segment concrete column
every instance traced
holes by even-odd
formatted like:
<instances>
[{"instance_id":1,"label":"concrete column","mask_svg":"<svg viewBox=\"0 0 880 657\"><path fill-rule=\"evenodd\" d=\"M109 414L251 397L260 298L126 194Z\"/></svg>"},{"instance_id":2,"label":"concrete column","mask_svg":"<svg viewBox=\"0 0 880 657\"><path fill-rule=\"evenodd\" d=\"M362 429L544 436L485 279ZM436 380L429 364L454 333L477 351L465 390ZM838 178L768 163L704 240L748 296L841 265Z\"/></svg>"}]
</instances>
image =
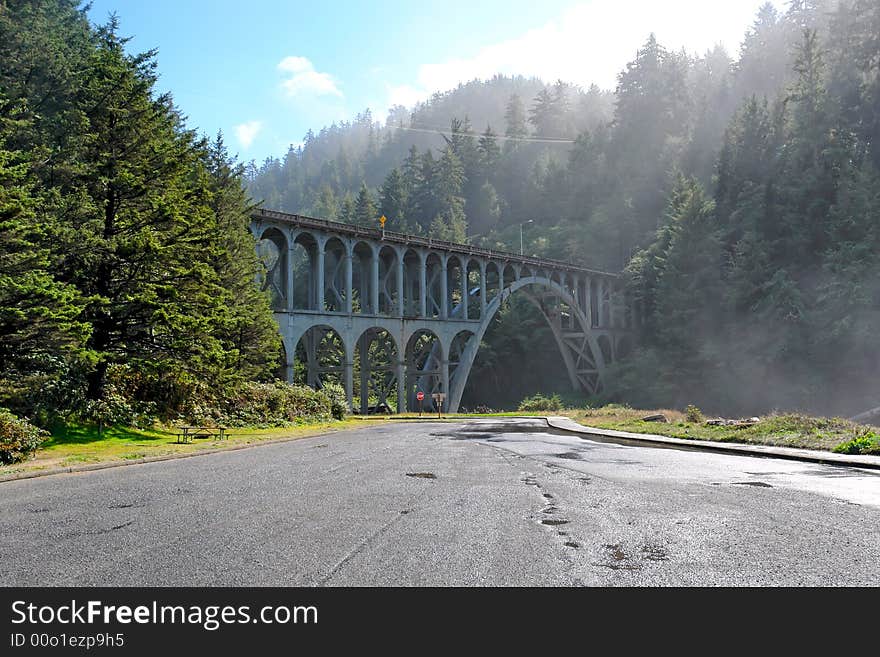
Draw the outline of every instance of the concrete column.
<instances>
[{"instance_id":1,"label":"concrete column","mask_svg":"<svg viewBox=\"0 0 880 657\"><path fill-rule=\"evenodd\" d=\"M404 261L402 256L398 255L397 262L397 281L398 311L398 316L403 317L405 313L404 275Z\"/></svg>"},{"instance_id":2,"label":"concrete column","mask_svg":"<svg viewBox=\"0 0 880 657\"><path fill-rule=\"evenodd\" d=\"M406 393L405 368L405 362L399 360L397 364L398 396L398 401L397 405L398 409L398 413L406 412Z\"/></svg>"},{"instance_id":3,"label":"concrete column","mask_svg":"<svg viewBox=\"0 0 880 657\"><path fill-rule=\"evenodd\" d=\"M427 255L423 253L420 257L419 268L419 309L418 313L420 317L426 317L427 313L426 284L426 263Z\"/></svg>"},{"instance_id":4,"label":"concrete column","mask_svg":"<svg viewBox=\"0 0 880 657\"><path fill-rule=\"evenodd\" d=\"M468 320L468 303L469 299L468 288L468 266L466 263L461 270L461 286L462 308L462 312L461 319Z\"/></svg>"},{"instance_id":5,"label":"concrete column","mask_svg":"<svg viewBox=\"0 0 880 657\"><path fill-rule=\"evenodd\" d=\"M350 361L346 361L344 365L344 386L346 397L346 402L349 410L354 410L353 401L353 367L354 363Z\"/></svg>"},{"instance_id":6,"label":"concrete column","mask_svg":"<svg viewBox=\"0 0 880 657\"><path fill-rule=\"evenodd\" d=\"M441 262L441 270L440 311L439 315L441 320L446 320L448 317L448 305L449 301L448 296L448 278L447 259L442 257Z\"/></svg>"},{"instance_id":7,"label":"concrete column","mask_svg":"<svg viewBox=\"0 0 880 657\"><path fill-rule=\"evenodd\" d=\"M574 299L577 306L580 306L580 301L579 280L576 274L572 274L572 295ZM581 307L577 309L582 310Z\"/></svg>"},{"instance_id":8,"label":"concrete column","mask_svg":"<svg viewBox=\"0 0 880 657\"><path fill-rule=\"evenodd\" d=\"M504 284L504 271L505 267L504 263L500 263L498 267L499 277L499 288L498 295L499 299L503 298Z\"/></svg>"},{"instance_id":9,"label":"concrete column","mask_svg":"<svg viewBox=\"0 0 880 657\"><path fill-rule=\"evenodd\" d=\"M294 255L295 251L293 243L290 243L287 250L287 261L286 282L287 288L286 292L287 296L287 310L292 313L295 309L294 302Z\"/></svg>"},{"instance_id":10,"label":"concrete column","mask_svg":"<svg viewBox=\"0 0 880 657\"><path fill-rule=\"evenodd\" d=\"M487 278L486 269L486 263L481 261L480 264L480 320L484 319L486 315L487 298L486 295Z\"/></svg>"},{"instance_id":11,"label":"concrete column","mask_svg":"<svg viewBox=\"0 0 880 657\"><path fill-rule=\"evenodd\" d=\"M371 262L371 283L370 287L371 299L371 309L373 314L379 314L379 253L374 253Z\"/></svg>"},{"instance_id":12,"label":"concrete column","mask_svg":"<svg viewBox=\"0 0 880 657\"><path fill-rule=\"evenodd\" d=\"M360 402L361 414L366 414L368 409L369 397L369 371L368 348L368 342L366 332L358 341L361 356L360 359Z\"/></svg>"},{"instance_id":13,"label":"concrete column","mask_svg":"<svg viewBox=\"0 0 880 657\"><path fill-rule=\"evenodd\" d=\"M448 405L451 400L449 386L449 361L444 358L441 362L441 392L446 393L446 399L443 403L443 409L448 411Z\"/></svg>"},{"instance_id":14,"label":"concrete column","mask_svg":"<svg viewBox=\"0 0 880 657\"><path fill-rule=\"evenodd\" d=\"M597 293L598 297L597 308L597 328L605 328L606 317L605 314L605 302L604 304L605 295L604 291L605 287L605 281L600 277L597 282Z\"/></svg>"},{"instance_id":15,"label":"concrete column","mask_svg":"<svg viewBox=\"0 0 880 657\"><path fill-rule=\"evenodd\" d=\"M324 303L325 283L324 279L325 259L324 246L319 244L318 246L316 272L316 309L320 312L324 312Z\"/></svg>"},{"instance_id":16,"label":"concrete column","mask_svg":"<svg viewBox=\"0 0 880 657\"><path fill-rule=\"evenodd\" d=\"M345 309L346 313L350 315L353 313L353 271L352 254L345 254L345 298L346 296Z\"/></svg>"}]
</instances>

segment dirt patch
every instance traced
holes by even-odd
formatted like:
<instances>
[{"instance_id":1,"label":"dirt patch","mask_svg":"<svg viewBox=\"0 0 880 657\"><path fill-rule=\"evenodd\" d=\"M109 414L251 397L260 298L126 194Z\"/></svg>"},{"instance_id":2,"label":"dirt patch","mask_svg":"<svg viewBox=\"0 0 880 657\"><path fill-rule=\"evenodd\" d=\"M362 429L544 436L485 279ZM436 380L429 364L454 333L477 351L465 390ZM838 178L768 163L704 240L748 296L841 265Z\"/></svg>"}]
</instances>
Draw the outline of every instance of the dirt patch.
<instances>
[{"instance_id":1,"label":"dirt patch","mask_svg":"<svg viewBox=\"0 0 880 657\"><path fill-rule=\"evenodd\" d=\"M438 477L434 473L428 472L415 472L413 473L406 473L406 476L410 477L428 479L435 479Z\"/></svg>"}]
</instances>

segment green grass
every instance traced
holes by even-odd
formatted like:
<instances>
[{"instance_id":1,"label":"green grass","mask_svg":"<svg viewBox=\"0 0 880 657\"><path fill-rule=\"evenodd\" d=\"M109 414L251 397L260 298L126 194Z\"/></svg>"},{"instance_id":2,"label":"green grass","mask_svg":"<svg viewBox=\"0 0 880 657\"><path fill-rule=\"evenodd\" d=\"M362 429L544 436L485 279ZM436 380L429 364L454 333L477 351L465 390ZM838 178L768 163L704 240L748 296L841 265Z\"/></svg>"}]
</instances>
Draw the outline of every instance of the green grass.
<instances>
[{"instance_id":1,"label":"green grass","mask_svg":"<svg viewBox=\"0 0 880 657\"><path fill-rule=\"evenodd\" d=\"M587 426L660 435L684 439L791 447L810 449L843 451L845 445L849 445L847 453L880 454L880 437L869 427L840 418L813 417L795 413L767 415L759 418L758 422L749 427L714 426L699 422L688 421L685 415L678 411L666 409L654 410L639 410L617 405L611 405L601 408L566 412L568 416ZM669 423L643 422L641 418L654 413L662 413L669 419Z\"/></svg>"},{"instance_id":2,"label":"green grass","mask_svg":"<svg viewBox=\"0 0 880 657\"><path fill-rule=\"evenodd\" d=\"M0 476L77 466L87 464L117 461L121 462L153 457L220 449L228 446L245 445L274 440L306 437L361 426L356 420L347 419L342 421L326 421L305 423L290 427L263 429L251 428L231 429L228 439L221 441L213 439L198 439L186 444L177 444L177 430L173 427L161 427L145 430L119 426L109 427L99 432L97 427L82 425L57 426L32 459L24 462L0 467Z\"/></svg>"}]
</instances>

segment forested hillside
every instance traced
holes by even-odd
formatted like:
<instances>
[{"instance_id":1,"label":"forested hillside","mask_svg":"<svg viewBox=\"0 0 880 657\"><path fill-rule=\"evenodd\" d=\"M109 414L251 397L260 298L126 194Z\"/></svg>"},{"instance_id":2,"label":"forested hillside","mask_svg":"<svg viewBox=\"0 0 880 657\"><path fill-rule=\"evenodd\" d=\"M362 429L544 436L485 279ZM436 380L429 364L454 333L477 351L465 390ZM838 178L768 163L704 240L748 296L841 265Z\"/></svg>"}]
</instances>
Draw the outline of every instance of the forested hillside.
<instances>
[{"instance_id":1,"label":"forested hillside","mask_svg":"<svg viewBox=\"0 0 880 657\"><path fill-rule=\"evenodd\" d=\"M700 57L668 50L651 35L620 74L614 91L506 77L468 83L416 106L411 112L396 107L384 125L365 113L352 124L335 125L313 134L284 158L249 167L249 189L265 206L355 223L372 223L383 212L396 229L517 250L522 222L527 251L626 274L644 312L640 351L614 377L613 397L639 403L683 405L692 401L717 410L755 412L779 406L844 413L880 403L876 372L880 363L880 260L880 187L877 168L880 163L880 6L872 0L796 0L782 13L769 4L760 9L737 54L718 47ZM523 344L515 325L533 319L524 306L502 314L487 339L472 378L500 402L515 370L527 362L537 387L550 385L558 363L536 339Z\"/></svg>"}]
</instances>

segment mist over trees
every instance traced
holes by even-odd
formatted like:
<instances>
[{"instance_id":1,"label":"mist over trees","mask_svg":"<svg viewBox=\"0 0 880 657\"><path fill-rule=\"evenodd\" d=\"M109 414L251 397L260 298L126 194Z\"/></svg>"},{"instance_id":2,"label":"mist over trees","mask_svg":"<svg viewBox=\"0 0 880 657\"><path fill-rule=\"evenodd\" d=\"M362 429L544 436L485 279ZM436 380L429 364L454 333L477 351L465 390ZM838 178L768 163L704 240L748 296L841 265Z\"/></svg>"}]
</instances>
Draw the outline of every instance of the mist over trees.
<instances>
[{"instance_id":1,"label":"mist over trees","mask_svg":"<svg viewBox=\"0 0 880 657\"><path fill-rule=\"evenodd\" d=\"M308 135L283 158L248 167L248 190L267 207L359 223L372 223L378 211L389 217L388 228L518 251L520 225L528 220L527 252L624 273L641 310L640 348L610 376L612 398L651 405L696 403L721 412L755 413L779 407L849 414L880 402L877 372L880 361L880 153L880 6L873 0L794 0L781 12L768 3L758 11L736 54L717 47L699 56L669 50L650 35L621 73L614 91L505 76L467 83L407 110L395 107L382 125L368 112ZM471 376L500 403L505 400L505 384L526 366L538 387L550 386L558 365L540 349L523 348L512 325L530 318L525 307L499 314Z\"/></svg>"}]
</instances>

